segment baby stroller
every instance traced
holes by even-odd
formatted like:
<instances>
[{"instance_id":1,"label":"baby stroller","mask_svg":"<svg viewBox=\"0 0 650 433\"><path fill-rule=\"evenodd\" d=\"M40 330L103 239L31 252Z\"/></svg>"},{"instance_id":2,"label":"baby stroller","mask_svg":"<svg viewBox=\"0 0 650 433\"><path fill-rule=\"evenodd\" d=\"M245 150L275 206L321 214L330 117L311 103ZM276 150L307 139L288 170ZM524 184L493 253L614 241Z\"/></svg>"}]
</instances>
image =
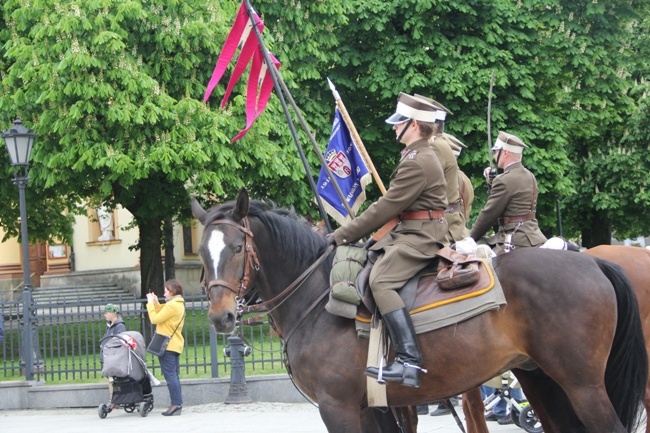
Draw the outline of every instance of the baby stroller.
<instances>
[{"instance_id":1,"label":"baby stroller","mask_svg":"<svg viewBox=\"0 0 650 433\"><path fill-rule=\"evenodd\" d=\"M146 347L143 336L139 332L129 331L103 338L100 342L103 347L103 361L102 376L112 378L113 382L113 390L111 401L107 404L100 404L98 408L99 417L103 419L115 408L123 408L128 413L132 413L135 409L144 418L154 407L154 402L149 372L146 367Z\"/></svg>"}]
</instances>

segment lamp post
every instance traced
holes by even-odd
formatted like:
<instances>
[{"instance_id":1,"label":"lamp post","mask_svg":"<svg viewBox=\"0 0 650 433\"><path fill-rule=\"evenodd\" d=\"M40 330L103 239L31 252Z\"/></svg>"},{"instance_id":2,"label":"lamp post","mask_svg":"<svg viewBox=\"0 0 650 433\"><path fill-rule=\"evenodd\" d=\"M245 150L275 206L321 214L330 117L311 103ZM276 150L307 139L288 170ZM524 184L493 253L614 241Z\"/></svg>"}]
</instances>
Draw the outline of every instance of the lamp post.
<instances>
[{"instance_id":1,"label":"lamp post","mask_svg":"<svg viewBox=\"0 0 650 433\"><path fill-rule=\"evenodd\" d=\"M39 355L34 356L34 349L37 345L37 336L35 332L35 311L33 303L28 244L27 216L26 207L25 189L28 184L28 165L36 135L33 131L29 130L23 125L21 120L17 116L12 128L2 133L11 160L11 164L14 168L14 176L13 183L19 187L19 200L21 223L21 236L24 282L22 295L24 328L23 333L23 351L22 351L26 380L33 380L34 370L34 363Z\"/></svg>"}]
</instances>

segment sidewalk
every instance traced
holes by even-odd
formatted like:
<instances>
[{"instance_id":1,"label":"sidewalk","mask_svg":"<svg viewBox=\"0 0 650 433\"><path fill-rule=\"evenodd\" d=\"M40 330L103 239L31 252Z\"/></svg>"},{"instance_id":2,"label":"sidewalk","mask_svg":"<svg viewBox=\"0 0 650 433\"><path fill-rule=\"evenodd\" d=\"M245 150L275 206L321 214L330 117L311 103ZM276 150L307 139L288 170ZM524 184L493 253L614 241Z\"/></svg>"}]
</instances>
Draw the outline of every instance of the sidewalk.
<instances>
[{"instance_id":1,"label":"sidewalk","mask_svg":"<svg viewBox=\"0 0 650 433\"><path fill-rule=\"evenodd\" d=\"M309 403L261 403L239 404L214 403L184 407L181 416L164 417L159 414L167 408L156 406L145 419L136 412L130 414L121 409L110 412L104 420L99 418L97 408L46 410L28 410L0 411L0 424L3 432L21 432L45 430L49 433L111 433L131 431L141 433L182 433L203 432L236 433L327 433L317 409ZM460 429L451 415L437 416L419 415L418 433L459 433ZM489 425L491 432L523 433L523 430L513 425L503 426L491 421ZM464 420L461 409L459 416Z\"/></svg>"}]
</instances>

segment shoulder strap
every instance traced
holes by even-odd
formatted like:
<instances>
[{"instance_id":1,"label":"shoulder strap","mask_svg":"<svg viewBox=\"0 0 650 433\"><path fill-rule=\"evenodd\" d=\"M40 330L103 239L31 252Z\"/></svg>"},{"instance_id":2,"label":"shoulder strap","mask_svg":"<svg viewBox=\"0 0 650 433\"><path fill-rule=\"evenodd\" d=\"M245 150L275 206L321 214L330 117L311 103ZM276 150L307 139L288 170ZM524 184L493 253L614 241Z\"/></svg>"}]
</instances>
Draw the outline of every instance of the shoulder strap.
<instances>
[{"instance_id":1,"label":"shoulder strap","mask_svg":"<svg viewBox=\"0 0 650 433\"><path fill-rule=\"evenodd\" d=\"M181 320L177 325L174 331L170 337L170 338L174 335L175 335L176 332L181 323L184 321L185 315L185 311Z\"/></svg>"}]
</instances>

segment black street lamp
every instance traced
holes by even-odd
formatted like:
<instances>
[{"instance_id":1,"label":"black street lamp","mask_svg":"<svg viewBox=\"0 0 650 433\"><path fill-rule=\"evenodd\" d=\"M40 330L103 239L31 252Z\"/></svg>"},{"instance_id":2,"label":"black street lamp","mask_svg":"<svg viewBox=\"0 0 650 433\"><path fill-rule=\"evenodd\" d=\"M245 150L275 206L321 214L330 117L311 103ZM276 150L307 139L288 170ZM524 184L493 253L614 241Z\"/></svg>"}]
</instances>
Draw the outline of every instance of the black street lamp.
<instances>
[{"instance_id":1,"label":"black street lamp","mask_svg":"<svg viewBox=\"0 0 650 433\"><path fill-rule=\"evenodd\" d=\"M23 336L23 349L22 353L25 371L26 380L33 380L35 362L38 358L38 353L34 349L38 346L35 322L36 311L33 303L28 244L27 216L26 207L25 189L28 184L28 167L32 149L36 136L35 132L27 129L17 116L11 129L2 133L11 160L11 164L14 168L14 176L13 183L19 187L19 200L21 223L21 239L23 263L24 283L22 296L24 329Z\"/></svg>"}]
</instances>

